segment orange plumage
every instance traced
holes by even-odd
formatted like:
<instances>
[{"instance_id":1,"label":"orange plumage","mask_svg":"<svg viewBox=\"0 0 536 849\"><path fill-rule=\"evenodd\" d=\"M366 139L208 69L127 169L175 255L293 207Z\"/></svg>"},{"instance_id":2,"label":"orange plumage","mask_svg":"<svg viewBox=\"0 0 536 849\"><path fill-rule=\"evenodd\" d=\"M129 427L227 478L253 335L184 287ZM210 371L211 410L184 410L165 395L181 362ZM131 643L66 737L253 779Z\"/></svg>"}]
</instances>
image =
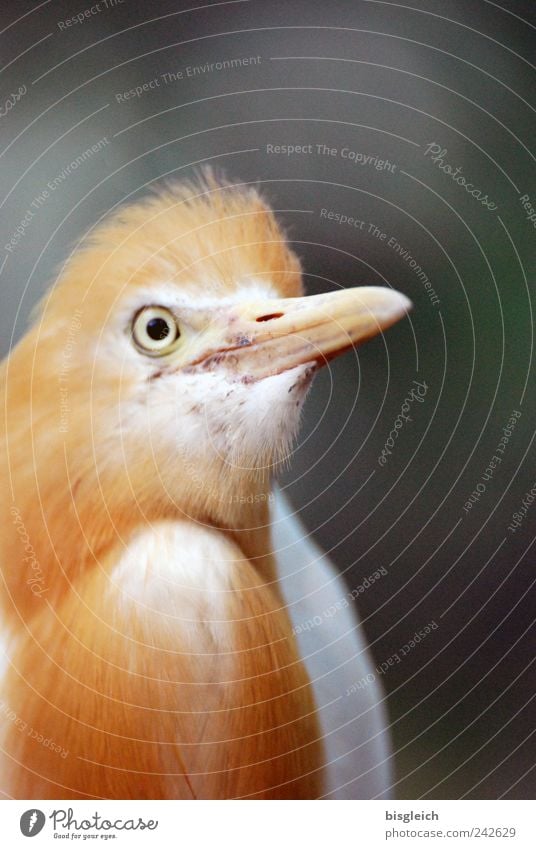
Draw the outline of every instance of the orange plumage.
<instances>
[{"instance_id":1,"label":"orange plumage","mask_svg":"<svg viewBox=\"0 0 536 849\"><path fill-rule=\"evenodd\" d=\"M276 583L269 527L269 476L293 438L312 373L321 361L400 318L408 304L370 294L361 314L342 326L349 305L319 321L332 301L303 308L300 266L271 212L255 190L234 188L207 175L199 185L174 186L117 213L97 229L67 262L30 329L2 366L1 376L6 416L0 454L4 524L0 544L3 579L1 598L9 663L2 681L2 788L13 798L313 798L321 795L324 756L313 696ZM135 318L156 305L165 319L148 319L143 341L132 336ZM166 349L165 336L175 321L177 339Z\"/></svg>"}]
</instances>

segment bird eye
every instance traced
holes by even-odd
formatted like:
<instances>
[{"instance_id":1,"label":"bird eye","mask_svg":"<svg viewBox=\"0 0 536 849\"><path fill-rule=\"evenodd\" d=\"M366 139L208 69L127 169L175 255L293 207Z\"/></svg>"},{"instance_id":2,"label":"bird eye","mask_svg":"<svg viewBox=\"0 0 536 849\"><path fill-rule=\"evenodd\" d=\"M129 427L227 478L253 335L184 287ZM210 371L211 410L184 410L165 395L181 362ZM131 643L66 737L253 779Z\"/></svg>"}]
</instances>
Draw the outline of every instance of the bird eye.
<instances>
[{"instance_id":1,"label":"bird eye","mask_svg":"<svg viewBox=\"0 0 536 849\"><path fill-rule=\"evenodd\" d=\"M162 307L151 306L142 309L135 317L133 325L133 337L136 345L146 353L154 355L166 353L180 336L180 332L176 320L170 311Z\"/></svg>"}]
</instances>

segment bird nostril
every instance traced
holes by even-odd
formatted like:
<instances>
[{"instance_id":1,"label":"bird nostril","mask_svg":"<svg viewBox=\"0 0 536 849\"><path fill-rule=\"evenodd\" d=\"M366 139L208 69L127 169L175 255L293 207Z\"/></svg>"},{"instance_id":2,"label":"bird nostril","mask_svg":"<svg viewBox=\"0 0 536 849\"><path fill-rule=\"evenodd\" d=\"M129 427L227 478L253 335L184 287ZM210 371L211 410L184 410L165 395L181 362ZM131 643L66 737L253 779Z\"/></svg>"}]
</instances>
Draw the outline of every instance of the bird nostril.
<instances>
[{"instance_id":1,"label":"bird nostril","mask_svg":"<svg viewBox=\"0 0 536 849\"><path fill-rule=\"evenodd\" d=\"M273 313L261 316L256 319L257 322L261 322L268 321L282 317L285 314L281 312L277 313Z\"/></svg>"}]
</instances>

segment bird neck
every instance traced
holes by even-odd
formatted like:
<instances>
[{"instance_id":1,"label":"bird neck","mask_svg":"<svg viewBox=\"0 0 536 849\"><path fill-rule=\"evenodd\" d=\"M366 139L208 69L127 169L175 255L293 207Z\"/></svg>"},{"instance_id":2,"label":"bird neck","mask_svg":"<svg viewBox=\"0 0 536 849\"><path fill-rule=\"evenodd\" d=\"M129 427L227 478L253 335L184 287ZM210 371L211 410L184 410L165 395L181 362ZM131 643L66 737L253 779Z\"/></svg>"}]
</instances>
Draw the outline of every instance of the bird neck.
<instances>
[{"instance_id":1,"label":"bird neck","mask_svg":"<svg viewBox=\"0 0 536 849\"><path fill-rule=\"evenodd\" d=\"M86 570L98 568L103 555L113 545L125 546L133 533L162 519L188 521L216 528L238 545L259 576L261 582L276 585L275 565L270 538L270 507L273 497L267 482L245 478L232 480L230 475L216 474L211 482L179 492L172 491L177 476L172 472L169 480L159 480L157 468L129 466L129 481L119 481L115 469L103 462L97 469L88 448L87 457L80 461L80 453L71 452L77 461L70 461L71 451L58 450L52 458L47 444L44 459L39 458L39 476L34 475L32 464L24 462L27 442L19 438L14 427L9 464L7 454L0 451L5 482L12 477L13 493L5 485L0 493L0 505L11 519L0 543L0 557L6 572L7 594L0 602L6 611L33 614L48 602L52 604L71 587ZM165 485L154 489L156 480Z\"/></svg>"},{"instance_id":2,"label":"bird neck","mask_svg":"<svg viewBox=\"0 0 536 849\"><path fill-rule=\"evenodd\" d=\"M195 485L186 478L184 490L174 488L175 476L173 469L160 472L160 479L163 484L160 494L148 491L145 499L141 498L144 516L154 521L160 518L187 520L215 528L233 541L252 564L263 580L270 582L275 581L275 565L272 552L270 528L270 509L274 501L269 475L261 477L255 473L250 474L244 471L230 470L229 465L217 462L205 466L205 476L196 476ZM149 475L149 480L158 479L156 475ZM173 493L172 499L165 493Z\"/></svg>"},{"instance_id":3,"label":"bird neck","mask_svg":"<svg viewBox=\"0 0 536 849\"><path fill-rule=\"evenodd\" d=\"M233 516L234 521L225 529L220 525L220 529L237 544L265 583L275 584L277 580L275 559L272 548L270 526L270 503L274 496L270 492L268 500L258 502L241 504L241 510Z\"/></svg>"},{"instance_id":4,"label":"bird neck","mask_svg":"<svg viewBox=\"0 0 536 849\"><path fill-rule=\"evenodd\" d=\"M276 581L275 564L271 541L271 508L275 498L272 491L271 480L268 475L261 477L255 474L229 474L229 466L224 466L203 491L203 498L199 513L195 517L199 521L208 523L223 533L235 543L251 563L263 581L270 583Z\"/></svg>"}]
</instances>

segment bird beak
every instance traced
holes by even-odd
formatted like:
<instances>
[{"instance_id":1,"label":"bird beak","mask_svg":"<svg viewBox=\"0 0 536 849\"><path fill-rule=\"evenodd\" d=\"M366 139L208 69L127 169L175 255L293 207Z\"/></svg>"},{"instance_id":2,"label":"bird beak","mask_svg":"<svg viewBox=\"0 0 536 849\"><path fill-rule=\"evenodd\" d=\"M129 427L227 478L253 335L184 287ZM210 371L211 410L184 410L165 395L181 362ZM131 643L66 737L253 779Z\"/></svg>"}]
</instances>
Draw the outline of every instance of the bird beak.
<instances>
[{"instance_id":1,"label":"bird beak","mask_svg":"<svg viewBox=\"0 0 536 849\"><path fill-rule=\"evenodd\" d=\"M208 329L213 347L196 362L205 369L219 363L224 364L244 379L254 380L276 374L306 363L324 364L334 357L382 332L408 313L412 305L408 298L396 291L380 287L359 287L306 297L272 300L245 301L234 305L217 318ZM215 346L216 338L220 344Z\"/></svg>"}]
</instances>

